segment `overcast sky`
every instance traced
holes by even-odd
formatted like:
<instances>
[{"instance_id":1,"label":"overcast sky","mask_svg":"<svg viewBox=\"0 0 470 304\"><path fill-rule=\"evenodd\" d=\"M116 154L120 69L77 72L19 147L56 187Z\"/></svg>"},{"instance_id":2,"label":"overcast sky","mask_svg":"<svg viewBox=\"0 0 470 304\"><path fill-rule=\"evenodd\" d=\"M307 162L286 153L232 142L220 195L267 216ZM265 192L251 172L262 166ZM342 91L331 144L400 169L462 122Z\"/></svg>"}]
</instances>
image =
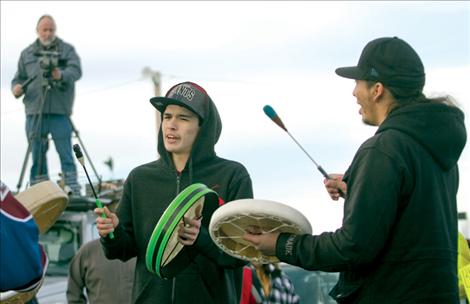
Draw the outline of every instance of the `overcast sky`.
<instances>
[{"instance_id":1,"label":"overcast sky","mask_svg":"<svg viewBox=\"0 0 470 304\"><path fill-rule=\"evenodd\" d=\"M191 80L203 86L218 106L224 125L222 136L216 149L220 156L240 161L248 168L253 180L255 197L277 201L293 206L307 216L315 232L336 229L341 223L342 203L331 202L323 188L322 177L311 162L287 135L263 114L262 109L265 104L273 105L289 130L313 157L329 172L344 172L360 144L374 133L376 129L362 125L355 98L351 95L354 82L334 75L335 67L356 64L363 46L372 39L385 36L398 36L409 42L421 56L426 68L427 78L425 93L431 95L452 94L467 114L470 108L468 81L470 77L470 1L373 2L265 1L200 2L126 1L38 1L26 2L1 1L1 178L11 189L16 189L27 145L24 130L24 109L22 103L11 95L10 82L15 72L20 52L36 38L35 26L41 14L50 14L56 19L58 36L74 45L82 60L83 78L78 81L74 112L72 119L98 173L105 178L125 178L133 167L156 158L155 114L148 100L154 95L153 83L141 73L145 66L161 72L163 93L171 86L182 81ZM470 184L470 159L468 145L460 159L461 185ZM52 177L56 179L60 164L52 144L47 160ZM462 185L459 194L459 210L470 211L470 190ZM114 171L110 172L103 163L110 155L115 161ZM29 175L30 160L25 175Z\"/></svg>"}]
</instances>

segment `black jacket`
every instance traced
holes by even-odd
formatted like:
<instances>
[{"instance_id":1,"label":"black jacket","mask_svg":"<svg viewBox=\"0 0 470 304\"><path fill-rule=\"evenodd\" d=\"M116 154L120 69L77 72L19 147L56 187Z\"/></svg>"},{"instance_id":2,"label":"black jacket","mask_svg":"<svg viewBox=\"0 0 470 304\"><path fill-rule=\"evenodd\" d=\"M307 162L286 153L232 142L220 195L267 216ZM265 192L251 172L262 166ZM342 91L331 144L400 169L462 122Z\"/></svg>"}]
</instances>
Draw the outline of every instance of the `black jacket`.
<instances>
[{"instance_id":1,"label":"black jacket","mask_svg":"<svg viewBox=\"0 0 470 304\"><path fill-rule=\"evenodd\" d=\"M343 226L334 232L326 232L317 236L307 235L298 236L282 234L278 241L277 252L283 261L312 270L341 271L339 282L330 294L340 303L458 303L457 276L457 209L456 196L459 182L457 162L466 142L466 133L463 113L456 108L440 104L427 103L408 106L394 110L379 127L375 135L361 145L344 177L348 188L348 194L344 204Z\"/></svg>"},{"instance_id":2,"label":"black jacket","mask_svg":"<svg viewBox=\"0 0 470 304\"><path fill-rule=\"evenodd\" d=\"M214 151L214 147L221 133L221 120L213 102L209 99L209 113L203 122L197 138L192 149L191 156L185 168L179 177L171 160L171 156L164 148L161 128L159 134L159 153L161 157L156 161L135 168L129 175L125 183L123 196L117 212L120 222L115 231L115 239L101 239L107 258L126 260L137 255L137 260L133 296L133 303L218 303L239 303L241 289L242 267L247 263L224 254L213 242L207 230L211 214L204 214L201 231L194 245L185 247L174 260L190 262L189 266L177 273L168 274L173 279L162 279L147 270L145 260L147 245L157 222L169 204L180 191L194 183L202 183L217 192L222 200L228 203L233 200L253 197L251 179L246 169L239 163L217 157ZM213 212L218 206L203 206Z\"/></svg>"}]
</instances>

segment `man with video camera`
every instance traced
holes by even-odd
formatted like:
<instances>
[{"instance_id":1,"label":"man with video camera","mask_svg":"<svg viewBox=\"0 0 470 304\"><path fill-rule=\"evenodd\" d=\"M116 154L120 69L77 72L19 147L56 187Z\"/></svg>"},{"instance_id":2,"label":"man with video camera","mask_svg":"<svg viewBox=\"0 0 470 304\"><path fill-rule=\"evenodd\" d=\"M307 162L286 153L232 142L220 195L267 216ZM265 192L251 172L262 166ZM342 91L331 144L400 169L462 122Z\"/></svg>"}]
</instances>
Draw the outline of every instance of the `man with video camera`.
<instances>
[{"instance_id":1,"label":"man with video camera","mask_svg":"<svg viewBox=\"0 0 470 304\"><path fill-rule=\"evenodd\" d=\"M77 173L72 152L71 138L73 127L70 117L72 113L75 91L75 83L82 75L80 59L73 46L56 37L56 25L54 19L49 15L43 15L38 19L37 28L38 39L21 52L18 69L12 81L12 93L17 99L24 94L23 102L25 106L26 118L26 131L28 140L32 153L33 162L30 173L30 184L34 184L43 180L49 180L46 155L48 148L48 136L50 133L60 159L62 174L65 184L70 187L72 193L80 195L80 187L77 182Z\"/></svg>"}]
</instances>

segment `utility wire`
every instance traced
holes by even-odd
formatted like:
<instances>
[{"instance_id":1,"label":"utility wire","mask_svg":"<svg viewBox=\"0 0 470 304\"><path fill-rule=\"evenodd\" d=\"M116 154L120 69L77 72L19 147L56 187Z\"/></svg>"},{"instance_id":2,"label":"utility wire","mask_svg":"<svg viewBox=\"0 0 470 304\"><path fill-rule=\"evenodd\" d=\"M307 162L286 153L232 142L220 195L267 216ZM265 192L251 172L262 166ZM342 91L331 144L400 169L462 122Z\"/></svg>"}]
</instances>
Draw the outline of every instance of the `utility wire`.
<instances>
[{"instance_id":1,"label":"utility wire","mask_svg":"<svg viewBox=\"0 0 470 304\"><path fill-rule=\"evenodd\" d=\"M77 93L76 96L77 99L81 97L82 96L100 92L121 87L127 86L134 83L145 80L142 77L138 79L129 80L121 83L114 84L100 88L94 89L89 90L82 93ZM9 111L0 112L2 116L8 114L14 113L16 112L23 111L23 107L19 107L18 109L14 109Z\"/></svg>"},{"instance_id":2,"label":"utility wire","mask_svg":"<svg viewBox=\"0 0 470 304\"><path fill-rule=\"evenodd\" d=\"M80 94L80 96L87 95L104 91L112 89L114 89L130 85L131 84L142 81L145 79L142 77L138 78L140 79L135 79L123 82L122 83L112 84L101 88L93 89L86 91Z\"/></svg>"},{"instance_id":3,"label":"utility wire","mask_svg":"<svg viewBox=\"0 0 470 304\"><path fill-rule=\"evenodd\" d=\"M170 79L193 79L197 78L199 80L204 81L221 82L238 83L247 84L258 85L259 83L251 81L238 80L234 79L226 79L220 78L216 79L195 77L193 76L178 75L162 73L161 76ZM134 79L106 86L100 88L92 89L76 94L77 99L84 96L109 90L127 86L147 79L144 77L139 77L138 79ZM23 107L19 107L19 108L8 111L1 112L1 116L23 111Z\"/></svg>"}]
</instances>

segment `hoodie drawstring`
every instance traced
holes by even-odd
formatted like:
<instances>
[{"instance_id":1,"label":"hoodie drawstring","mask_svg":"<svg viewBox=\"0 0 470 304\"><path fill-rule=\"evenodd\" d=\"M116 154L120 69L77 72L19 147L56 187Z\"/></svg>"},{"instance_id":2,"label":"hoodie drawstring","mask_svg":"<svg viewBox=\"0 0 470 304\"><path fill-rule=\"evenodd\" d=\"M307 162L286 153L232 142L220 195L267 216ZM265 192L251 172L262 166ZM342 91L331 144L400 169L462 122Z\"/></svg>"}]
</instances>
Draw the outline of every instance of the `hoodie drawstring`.
<instances>
[{"instance_id":1,"label":"hoodie drawstring","mask_svg":"<svg viewBox=\"0 0 470 304\"><path fill-rule=\"evenodd\" d=\"M193 181L193 166L192 157L190 157L189 162L189 185L192 185Z\"/></svg>"}]
</instances>

